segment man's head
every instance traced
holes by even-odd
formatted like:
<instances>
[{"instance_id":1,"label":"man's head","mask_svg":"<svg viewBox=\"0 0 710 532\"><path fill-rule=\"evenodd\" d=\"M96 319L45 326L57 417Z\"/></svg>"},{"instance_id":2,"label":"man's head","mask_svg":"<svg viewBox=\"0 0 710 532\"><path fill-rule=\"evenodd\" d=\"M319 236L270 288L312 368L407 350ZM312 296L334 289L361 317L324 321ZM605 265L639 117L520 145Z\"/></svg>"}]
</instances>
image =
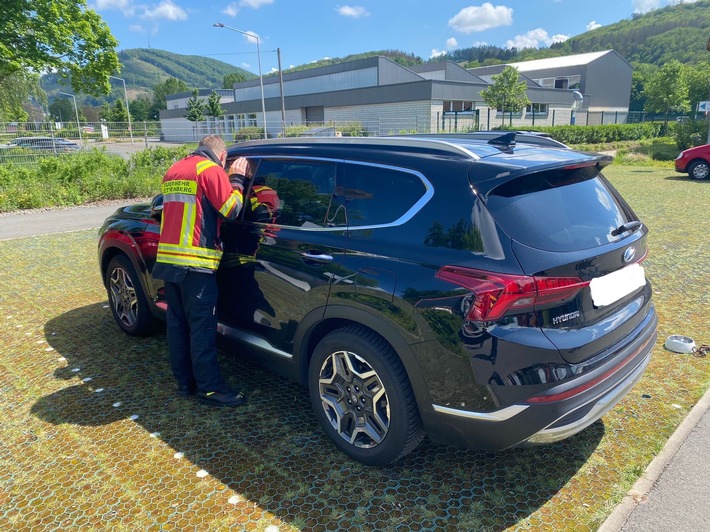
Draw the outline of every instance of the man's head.
<instances>
[{"instance_id":1,"label":"man's head","mask_svg":"<svg viewBox=\"0 0 710 532\"><path fill-rule=\"evenodd\" d=\"M227 155L226 144L220 136L216 135L210 135L200 139L199 146L208 148L218 157L223 167L226 160Z\"/></svg>"}]
</instances>

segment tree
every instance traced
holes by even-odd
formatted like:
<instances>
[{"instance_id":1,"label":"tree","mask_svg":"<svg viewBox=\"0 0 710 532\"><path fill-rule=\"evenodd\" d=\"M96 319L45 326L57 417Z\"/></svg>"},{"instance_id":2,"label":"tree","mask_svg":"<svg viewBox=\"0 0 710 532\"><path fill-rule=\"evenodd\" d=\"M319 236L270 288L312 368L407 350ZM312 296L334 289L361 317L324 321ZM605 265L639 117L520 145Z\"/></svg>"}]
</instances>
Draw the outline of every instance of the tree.
<instances>
[{"instance_id":1,"label":"tree","mask_svg":"<svg viewBox=\"0 0 710 532\"><path fill-rule=\"evenodd\" d=\"M149 120L152 105L152 101L148 98L144 97L140 97L136 99L129 102L129 107L132 119L135 121L145 121Z\"/></svg>"},{"instance_id":2,"label":"tree","mask_svg":"<svg viewBox=\"0 0 710 532\"><path fill-rule=\"evenodd\" d=\"M73 102L66 98L56 98L49 106L48 110L53 120L59 122L71 122L76 120L76 115Z\"/></svg>"},{"instance_id":3,"label":"tree","mask_svg":"<svg viewBox=\"0 0 710 532\"><path fill-rule=\"evenodd\" d=\"M705 101L709 100L710 88L710 63L706 62L702 62L692 66L686 66L686 78L688 86L688 96L692 112L696 110L700 101Z\"/></svg>"},{"instance_id":4,"label":"tree","mask_svg":"<svg viewBox=\"0 0 710 532\"><path fill-rule=\"evenodd\" d=\"M187 110L186 117L188 121L194 122L203 121L205 117L204 114L205 105L204 101L199 98L199 94L198 89L195 88L192 93L192 97L189 98L187 102Z\"/></svg>"},{"instance_id":5,"label":"tree","mask_svg":"<svg viewBox=\"0 0 710 532\"><path fill-rule=\"evenodd\" d=\"M40 75L21 70L0 78L0 122L15 121L22 122L27 120L28 114L23 105L29 98L33 98L41 105L46 104L46 96L40 85ZM2 48L2 43L0 43L0 51Z\"/></svg>"},{"instance_id":6,"label":"tree","mask_svg":"<svg viewBox=\"0 0 710 532\"><path fill-rule=\"evenodd\" d=\"M112 111L108 102L104 102L100 111L99 116L100 119L108 122L112 121Z\"/></svg>"},{"instance_id":7,"label":"tree","mask_svg":"<svg viewBox=\"0 0 710 532\"><path fill-rule=\"evenodd\" d=\"M221 105L221 100L219 95L213 90L210 94L207 101L204 112L205 115L216 118L224 115L224 110Z\"/></svg>"},{"instance_id":8,"label":"tree","mask_svg":"<svg viewBox=\"0 0 710 532\"><path fill-rule=\"evenodd\" d=\"M108 93L110 88L108 76L120 70L120 65L115 49L118 44L106 24L96 12L87 8L85 0L14 0L3 3L3 12L0 18L0 85L9 77L17 73L54 71L65 79L70 79L74 91L95 95Z\"/></svg>"},{"instance_id":9,"label":"tree","mask_svg":"<svg viewBox=\"0 0 710 532\"><path fill-rule=\"evenodd\" d=\"M494 84L480 92L481 96L489 107L495 108L503 114L503 124L506 112L517 113L522 111L530 102L527 96L526 91L527 86L525 81L519 80L519 73L517 69L507 65L500 74L492 76Z\"/></svg>"},{"instance_id":10,"label":"tree","mask_svg":"<svg viewBox=\"0 0 710 532\"><path fill-rule=\"evenodd\" d=\"M222 88L227 89L232 89L234 84L239 82L246 81L247 77L243 73L237 72L233 72L228 74L223 77L223 81Z\"/></svg>"},{"instance_id":11,"label":"tree","mask_svg":"<svg viewBox=\"0 0 710 532\"><path fill-rule=\"evenodd\" d=\"M673 113L685 113L690 110L689 89L684 65L677 60L673 60L661 67L653 76L643 89L646 97L646 105L645 110L649 112L666 114Z\"/></svg>"},{"instance_id":12,"label":"tree","mask_svg":"<svg viewBox=\"0 0 710 532\"><path fill-rule=\"evenodd\" d=\"M640 112L644 110L646 100L646 96L644 92L644 88L659 68L654 65L646 63L633 64L631 95L629 109L631 111Z\"/></svg>"},{"instance_id":13,"label":"tree","mask_svg":"<svg viewBox=\"0 0 710 532\"><path fill-rule=\"evenodd\" d=\"M122 99L117 99L114 104L113 108L111 110L111 122L120 123L128 122L128 113L126 107Z\"/></svg>"},{"instance_id":14,"label":"tree","mask_svg":"<svg viewBox=\"0 0 710 532\"><path fill-rule=\"evenodd\" d=\"M150 113L150 120L160 120L160 111L167 109L166 97L169 95L188 91L188 85L183 81L172 77L167 79L163 82L156 85L153 90L153 102Z\"/></svg>"}]
</instances>

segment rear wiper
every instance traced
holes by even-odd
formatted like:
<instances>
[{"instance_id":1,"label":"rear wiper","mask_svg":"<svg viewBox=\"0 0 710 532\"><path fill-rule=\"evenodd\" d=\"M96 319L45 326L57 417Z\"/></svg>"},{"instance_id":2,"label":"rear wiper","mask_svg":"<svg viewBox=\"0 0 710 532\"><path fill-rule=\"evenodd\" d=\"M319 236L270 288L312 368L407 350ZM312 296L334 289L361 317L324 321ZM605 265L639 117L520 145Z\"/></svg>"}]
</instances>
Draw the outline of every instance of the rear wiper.
<instances>
[{"instance_id":1,"label":"rear wiper","mask_svg":"<svg viewBox=\"0 0 710 532\"><path fill-rule=\"evenodd\" d=\"M626 223L611 231L611 236L617 236L623 233L630 231L634 231L643 225L641 221L631 221Z\"/></svg>"}]
</instances>

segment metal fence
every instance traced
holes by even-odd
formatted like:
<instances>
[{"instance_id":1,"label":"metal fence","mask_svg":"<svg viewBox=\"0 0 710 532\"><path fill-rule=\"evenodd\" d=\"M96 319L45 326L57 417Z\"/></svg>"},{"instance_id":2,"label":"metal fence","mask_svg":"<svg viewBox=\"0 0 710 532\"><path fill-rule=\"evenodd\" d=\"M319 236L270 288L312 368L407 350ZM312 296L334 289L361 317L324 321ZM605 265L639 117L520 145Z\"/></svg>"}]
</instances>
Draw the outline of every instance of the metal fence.
<instances>
[{"instance_id":1,"label":"metal fence","mask_svg":"<svg viewBox=\"0 0 710 532\"><path fill-rule=\"evenodd\" d=\"M9 123L0 123L0 163L33 164L42 158L61 155L73 155L92 148L103 149L126 156L159 141L161 136L160 122L108 123L104 122L94 123L78 123L31 122L23 123L11 122Z\"/></svg>"}]
</instances>

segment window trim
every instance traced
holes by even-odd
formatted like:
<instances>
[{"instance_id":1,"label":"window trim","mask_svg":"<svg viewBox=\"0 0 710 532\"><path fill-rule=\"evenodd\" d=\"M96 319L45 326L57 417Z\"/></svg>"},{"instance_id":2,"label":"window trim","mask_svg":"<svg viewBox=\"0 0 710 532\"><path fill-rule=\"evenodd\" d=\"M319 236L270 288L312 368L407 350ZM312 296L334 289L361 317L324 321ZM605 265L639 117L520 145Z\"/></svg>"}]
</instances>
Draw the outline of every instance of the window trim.
<instances>
[{"instance_id":1,"label":"window trim","mask_svg":"<svg viewBox=\"0 0 710 532\"><path fill-rule=\"evenodd\" d=\"M397 219L389 223L358 226L323 227L304 227L279 224L280 223L268 224L277 227L299 230L318 232L328 232L357 231L381 228L397 227L407 222L429 202L434 194L434 188L430 181L419 171L398 166L338 158L303 156L252 154L241 154L237 151L229 154L230 158L235 157L256 158L262 160L284 160L326 162L338 164L355 164L363 166L377 167L385 169L407 173L418 177L424 185L425 191L421 198Z\"/></svg>"}]
</instances>

